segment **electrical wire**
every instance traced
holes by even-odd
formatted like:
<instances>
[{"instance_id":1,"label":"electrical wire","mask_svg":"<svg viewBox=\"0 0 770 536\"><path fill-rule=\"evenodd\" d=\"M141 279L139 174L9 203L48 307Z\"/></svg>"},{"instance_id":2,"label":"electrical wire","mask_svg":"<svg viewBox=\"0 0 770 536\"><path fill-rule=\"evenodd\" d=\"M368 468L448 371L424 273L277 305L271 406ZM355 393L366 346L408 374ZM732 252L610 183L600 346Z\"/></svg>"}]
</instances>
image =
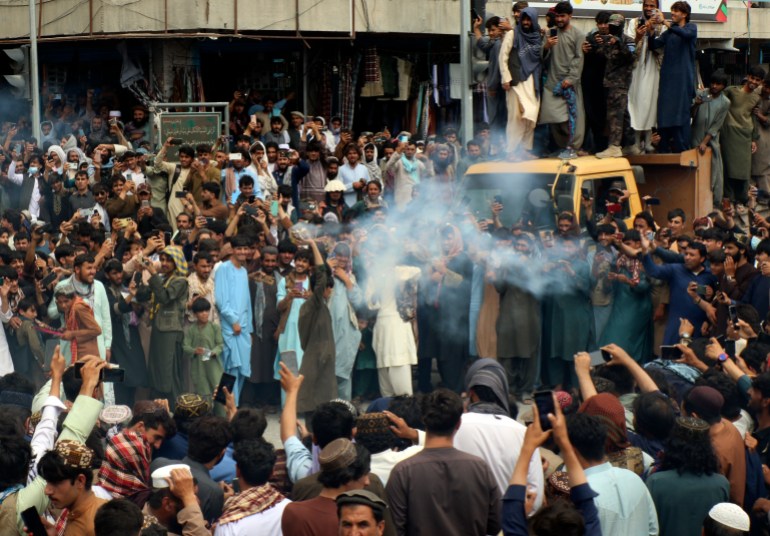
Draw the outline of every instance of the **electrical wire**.
<instances>
[{"instance_id":1,"label":"electrical wire","mask_svg":"<svg viewBox=\"0 0 770 536\"><path fill-rule=\"evenodd\" d=\"M81 7L86 6L89 2L89 0L83 0L68 10L61 14L57 15L55 19L48 22L44 22L41 26L43 28L52 25L69 16L79 9Z\"/></svg>"}]
</instances>

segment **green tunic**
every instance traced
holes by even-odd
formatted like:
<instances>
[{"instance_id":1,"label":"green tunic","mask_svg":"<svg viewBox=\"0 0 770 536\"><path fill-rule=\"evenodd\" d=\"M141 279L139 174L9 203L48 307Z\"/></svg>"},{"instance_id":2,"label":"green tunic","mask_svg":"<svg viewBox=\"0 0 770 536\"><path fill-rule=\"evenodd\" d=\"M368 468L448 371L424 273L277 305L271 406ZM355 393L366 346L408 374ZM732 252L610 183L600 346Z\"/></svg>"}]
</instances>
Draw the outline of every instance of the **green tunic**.
<instances>
[{"instance_id":1,"label":"green tunic","mask_svg":"<svg viewBox=\"0 0 770 536\"><path fill-rule=\"evenodd\" d=\"M182 370L182 345L184 337L183 325L188 291L188 281L184 278L175 276L165 280L158 275L153 275L148 282L157 310L153 316L148 365L148 374L150 386L156 393L174 399L184 391L185 380Z\"/></svg>"},{"instance_id":2,"label":"green tunic","mask_svg":"<svg viewBox=\"0 0 770 536\"><path fill-rule=\"evenodd\" d=\"M715 99L707 89L697 93L704 100L698 107L692 123L692 147L697 147L709 133L711 137L709 145L712 150L711 175L712 189L715 193L715 202L720 202L723 184L723 169L722 148L720 144L720 131L723 125L731 103L721 92Z\"/></svg>"},{"instance_id":3,"label":"green tunic","mask_svg":"<svg viewBox=\"0 0 770 536\"><path fill-rule=\"evenodd\" d=\"M299 371L306 378L298 395L297 410L301 412L314 411L318 405L336 398L337 394L337 382L335 372L336 349L331 315L324 296L328 278L332 277L327 266L323 265L315 269L315 285L312 290L313 294L300 308L298 323L299 335L304 356Z\"/></svg>"},{"instance_id":4,"label":"green tunic","mask_svg":"<svg viewBox=\"0 0 770 536\"><path fill-rule=\"evenodd\" d=\"M223 366L221 360L221 356L224 346L221 328L217 325L210 322L202 326L196 323L186 327L183 345L184 357L190 360L190 375L194 392L205 397L211 396L216 388L223 372ZM210 358L205 361L203 356L195 355L195 350L200 347L211 352Z\"/></svg>"},{"instance_id":5,"label":"green tunic","mask_svg":"<svg viewBox=\"0 0 770 536\"><path fill-rule=\"evenodd\" d=\"M729 501L729 482L723 475L697 476L688 472L679 475L675 469L653 473L648 479L646 483L657 512L661 535L692 536L700 536L703 522L710 509L716 504Z\"/></svg>"},{"instance_id":6,"label":"green tunic","mask_svg":"<svg viewBox=\"0 0 770 536\"><path fill-rule=\"evenodd\" d=\"M759 104L761 98L757 92L746 93L741 86L732 86L724 90L724 94L730 101L730 106L721 131L721 137L722 153L725 171L725 178L748 181L751 176L751 142L758 138L755 117L752 113L753 109Z\"/></svg>"},{"instance_id":7,"label":"green tunic","mask_svg":"<svg viewBox=\"0 0 770 536\"><path fill-rule=\"evenodd\" d=\"M649 280L644 272L639 272L639 283L633 287L627 284L615 281L613 287L613 294L612 311L608 322L599 343L599 347L612 343L616 344L622 348L637 361L646 363L652 356L652 331L651 327L652 315L652 304L650 296L651 285ZM618 272L631 278L631 272L626 269L622 269Z\"/></svg>"},{"instance_id":8,"label":"green tunic","mask_svg":"<svg viewBox=\"0 0 770 536\"><path fill-rule=\"evenodd\" d=\"M590 350L594 344L593 314L590 302L591 284L590 269L586 261L573 259L570 264L576 276L555 275L549 288L550 294L543 302L542 327L543 359L558 359L572 361L577 352Z\"/></svg>"}]
</instances>

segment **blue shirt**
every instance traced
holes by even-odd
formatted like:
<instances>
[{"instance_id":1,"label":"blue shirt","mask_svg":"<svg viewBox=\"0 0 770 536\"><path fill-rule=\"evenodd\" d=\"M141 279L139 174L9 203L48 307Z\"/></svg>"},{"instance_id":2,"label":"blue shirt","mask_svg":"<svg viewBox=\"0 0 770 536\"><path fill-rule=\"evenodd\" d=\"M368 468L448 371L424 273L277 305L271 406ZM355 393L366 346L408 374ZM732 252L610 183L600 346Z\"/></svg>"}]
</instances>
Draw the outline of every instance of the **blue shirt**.
<instances>
[{"instance_id":1,"label":"blue shirt","mask_svg":"<svg viewBox=\"0 0 770 536\"><path fill-rule=\"evenodd\" d=\"M669 310L668 319L663 341L666 346L679 343L679 333L678 333L680 318L686 318L697 330L707 319L705 312L695 303L687 292L688 285L692 282L703 285L713 286L717 279L711 272L704 268L697 274L693 273L682 264L670 264L656 265L649 254L642 259L645 270L648 276L667 281L670 288Z\"/></svg>"},{"instance_id":2,"label":"blue shirt","mask_svg":"<svg viewBox=\"0 0 770 536\"><path fill-rule=\"evenodd\" d=\"M287 103L287 99L282 99L274 103L272 111L270 115L271 117L275 117L280 115L283 108ZM264 106L260 104L255 104L248 109L248 114L252 115L265 110Z\"/></svg>"},{"instance_id":3,"label":"blue shirt","mask_svg":"<svg viewBox=\"0 0 770 536\"><path fill-rule=\"evenodd\" d=\"M262 200L264 200L264 195L259 185L259 181L252 170L248 168L244 168L239 170L232 168L236 180L236 184L239 184L240 179L244 176L249 176L253 178L254 182L254 188L253 195ZM239 186L233 194L230 203L235 204L240 194ZM224 191L225 170L222 171L223 189L223 193Z\"/></svg>"},{"instance_id":4,"label":"blue shirt","mask_svg":"<svg viewBox=\"0 0 770 536\"><path fill-rule=\"evenodd\" d=\"M160 448L154 451L153 455L153 459L162 458L166 458L176 460L180 460L186 456L188 451L189 441L187 435L179 430L173 437L164 440Z\"/></svg>"},{"instance_id":5,"label":"blue shirt","mask_svg":"<svg viewBox=\"0 0 770 536\"><path fill-rule=\"evenodd\" d=\"M286 455L286 467L289 480L293 483L311 474L313 459L312 454L296 436L291 436L284 443L284 448Z\"/></svg>"},{"instance_id":6,"label":"blue shirt","mask_svg":"<svg viewBox=\"0 0 770 536\"><path fill-rule=\"evenodd\" d=\"M226 449L225 454L220 462L210 470L210 475L213 480L217 482L222 482L222 481L230 483L236 478L236 464L233 458L233 447L231 443Z\"/></svg>"},{"instance_id":7,"label":"blue shirt","mask_svg":"<svg viewBox=\"0 0 770 536\"><path fill-rule=\"evenodd\" d=\"M614 467L608 462L585 469L585 473L591 489L598 494L594 499L598 514L602 535L657 536L659 531L656 509L648 490L641 478L631 471Z\"/></svg>"}]
</instances>

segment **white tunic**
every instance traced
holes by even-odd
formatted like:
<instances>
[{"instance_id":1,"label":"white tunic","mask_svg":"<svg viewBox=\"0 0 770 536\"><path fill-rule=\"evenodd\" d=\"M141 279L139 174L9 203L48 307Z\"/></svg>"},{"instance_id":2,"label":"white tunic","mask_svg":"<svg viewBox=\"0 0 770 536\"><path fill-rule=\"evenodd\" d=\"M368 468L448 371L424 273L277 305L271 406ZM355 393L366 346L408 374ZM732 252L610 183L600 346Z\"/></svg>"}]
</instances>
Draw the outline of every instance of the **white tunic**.
<instances>
[{"instance_id":1,"label":"white tunic","mask_svg":"<svg viewBox=\"0 0 770 536\"><path fill-rule=\"evenodd\" d=\"M370 303L370 307L378 309L377 320L374 328L372 345L376 355L378 368L393 367L408 365L413 365L417 363L417 353L414 334L411 323L403 321L398 311L396 296L396 286L380 289L379 298L379 303ZM396 266L395 271L395 283L402 283L420 275L420 268L404 266Z\"/></svg>"},{"instance_id":2,"label":"white tunic","mask_svg":"<svg viewBox=\"0 0 770 536\"><path fill-rule=\"evenodd\" d=\"M288 499L284 499L274 506L261 512L224 525L217 525L213 536L252 536L256 535L265 536L282 536L281 523L282 514L287 505L292 502Z\"/></svg>"},{"instance_id":3,"label":"white tunic","mask_svg":"<svg viewBox=\"0 0 770 536\"><path fill-rule=\"evenodd\" d=\"M14 372L14 368L9 348L6 337L5 329L0 328L0 377ZM7 324L13 316L13 310L9 307L7 312L3 313L0 306L0 320L3 324ZM2 304L2 298L0 298L0 304Z\"/></svg>"},{"instance_id":4,"label":"white tunic","mask_svg":"<svg viewBox=\"0 0 770 536\"><path fill-rule=\"evenodd\" d=\"M628 96L628 107L631 127L637 131L643 131L650 130L656 123L659 80L660 76L660 55L648 49L648 38L644 37L637 43L635 64L632 73L632 78ZM634 40L639 17L630 20L625 33ZM656 34L662 33L658 29Z\"/></svg>"}]
</instances>

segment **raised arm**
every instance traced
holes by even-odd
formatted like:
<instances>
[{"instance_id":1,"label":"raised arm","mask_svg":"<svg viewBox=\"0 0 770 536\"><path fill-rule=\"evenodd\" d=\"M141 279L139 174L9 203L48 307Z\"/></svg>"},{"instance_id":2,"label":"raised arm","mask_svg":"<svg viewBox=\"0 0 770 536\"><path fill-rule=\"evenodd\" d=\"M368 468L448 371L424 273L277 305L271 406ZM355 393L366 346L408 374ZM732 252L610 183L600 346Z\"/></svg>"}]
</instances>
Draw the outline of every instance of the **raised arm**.
<instances>
[{"instance_id":1,"label":"raised arm","mask_svg":"<svg viewBox=\"0 0 770 536\"><path fill-rule=\"evenodd\" d=\"M280 431L281 441L284 442L291 437L296 436L297 430L297 402L298 394L304 379L304 375L295 376L282 361L279 365L280 384L285 393L285 402L280 419Z\"/></svg>"},{"instance_id":2,"label":"raised arm","mask_svg":"<svg viewBox=\"0 0 770 536\"><path fill-rule=\"evenodd\" d=\"M626 367L633 377L642 393L654 392L659 390L657 386L650 376L646 372L625 350L614 344L609 344L601 349L608 352L612 357L607 366L622 366ZM638 356L641 358L645 356Z\"/></svg>"},{"instance_id":3,"label":"raised arm","mask_svg":"<svg viewBox=\"0 0 770 536\"><path fill-rule=\"evenodd\" d=\"M297 404L298 396L304 377L303 375L295 376L284 363L280 362L279 374L282 388L286 394L285 402L280 421L280 432L287 458L286 465L287 473L291 482L295 482L309 474L312 466L312 454L297 437Z\"/></svg>"},{"instance_id":4,"label":"raised arm","mask_svg":"<svg viewBox=\"0 0 770 536\"><path fill-rule=\"evenodd\" d=\"M578 379L581 395L584 401L598 394L590 374L591 360L590 355L586 352L579 352L574 358L574 362L575 372Z\"/></svg>"}]
</instances>

